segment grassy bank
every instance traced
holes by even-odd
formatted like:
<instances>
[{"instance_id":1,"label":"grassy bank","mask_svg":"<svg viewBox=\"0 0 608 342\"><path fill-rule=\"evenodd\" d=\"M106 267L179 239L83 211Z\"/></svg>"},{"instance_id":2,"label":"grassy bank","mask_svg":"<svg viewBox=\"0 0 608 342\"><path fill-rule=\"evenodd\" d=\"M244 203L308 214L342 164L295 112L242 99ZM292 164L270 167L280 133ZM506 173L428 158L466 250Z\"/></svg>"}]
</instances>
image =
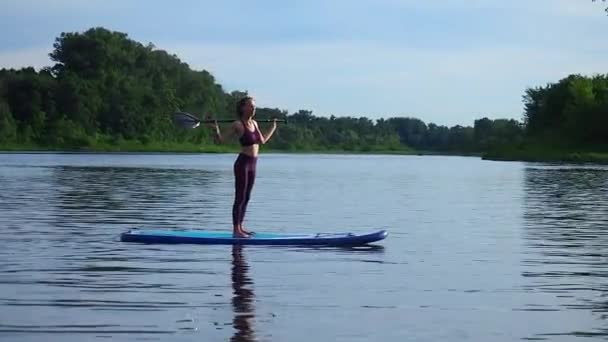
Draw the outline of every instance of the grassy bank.
<instances>
[{"instance_id":1,"label":"grassy bank","mask_svg":"<svg viewBox=\"0 0 608 342\"><path fill-rule=\"evenodd\" d=\"M241 147L236 144L224 144L220 145L209 143L198 144L186 142L181 143L175 142L143 142L139 140L112 139L107 137L97 140L92 139L80 140L71 146L61 145L41 145L33 143L20 143L0 144L0 152L27 152L31 153L40 152L73 153L95 153L116 152L125 153L132 152L155 153L238 153ZM262 153L318 154L338 154L401 155L436 156L457 156L480 157L482 153L476 152L452 150L417 150L404 145L375 145L353 146L338 146L331 148L324 146L293 146L289 148L277 148L272 145L261 146Z\"/></svg>"},{"instance_id":2,"label":"grassy bank","mask_svg":"<svg viewBox=\"0 0 608 342\"><path fill-rule=\"evenodd\" d=\"M364 149L354 148L339 148L331 149L323 147L314 147L283 149L278 149L265 146L261 149L263 153L324 154L361 154L412 155L427 156L432 155L441 156L465 156L480 157L485 160L508 161L553 162L586 163L593 163L608 164L608 146L602 147L571 147L542 144L525 144L525 145L496 148L484 153L480 153L457 151L428 151L416 150L405 147L401 148L388 148L381 146L368 146ZM34 144L0 144L0 152L26 152L89 153L120 152L124 153L133 152L156 153L238 153L239 145L225 145L166 142L151 142L143 143L138 140L122 140L116 141L95 142L86 146L73 147L57 146L42 146Z\"/></svg>"},{"instance_id":3,"label":"grassy bank","mask_svg":"<svg viewBox=\"0 0 608 342\"><path fill-rule=\"evenodd\" d=\"M84 146L68 147L70 146L43 146L35 144L0 144L0 152L72 152L88 152L92 153L115 152L131 152L184 153L237 153L241 148L237 145L224 145L206 144L154 142L143 143L137 140L123 140L116 142L97 142L88 144ZM351 154L389 154L410 155L421 154L421 152L406 148L386 148L381 146L371 147L366 147L365 149L351 148L339 148L331 149L320 147L314 147L283 149L277 149L269 146L265 146L260 149L265 153L292 153L296 154L300 153Z\"/></svg>"},{"instance_id":4,"label":"grassy bank","mask_svg":"<svg viewBox=\"0 0 608 342\"><path fill-rule=\"evenodd\" d=\"M237 151L236 148L228 146L206 145L185 144L171 143L153 143L143 144L137 141L125 141L119 144L98 144L87 146L74 147L56 146L43 146L32 144L18 144L0 145L0 151L9 152L15 152L19 151L26 152L178 152L201 153L223 153Z\"/></svg>"},{"instance_id":5,"label":"grassy bank","mask_svg":"<svg viewBox=\"0 0 608 342\"><path fill-rule=\"evenodd\" d=\"M482 158L488 160L513 161L544 162L590 163L608 164L608 148L599 146L591 147L583 146L571 147L552 145L554 146L535 144L516 147L513 146L496 149L482 154Z\"/></svg>"}]
</instances>

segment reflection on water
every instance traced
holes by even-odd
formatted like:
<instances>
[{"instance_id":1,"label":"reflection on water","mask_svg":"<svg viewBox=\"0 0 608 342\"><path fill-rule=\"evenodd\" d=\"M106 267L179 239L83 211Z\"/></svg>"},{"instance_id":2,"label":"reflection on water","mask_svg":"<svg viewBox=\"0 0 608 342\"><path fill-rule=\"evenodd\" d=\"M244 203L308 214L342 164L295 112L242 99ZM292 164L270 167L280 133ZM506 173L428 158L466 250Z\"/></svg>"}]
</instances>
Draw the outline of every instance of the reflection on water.
<instances>
[{"instance_id":1,"label":"reflection on water","mask_svg":"<svg viewBox=\"0 0 608 342\"><path fill-rule=\"evenodd\" d=\"M236 245L232 247L232 266L231 270L232 290L232 303L233 315L232 325L235 332L230 341L239 342L249 342L258 340L255 331L255 323L256 319L255 308L256 297L254 291L254 283L246 257L247 246ZM328 253L327 260L335 260L336 255L343 255L357 262L365 263L384 264L383 261L371 257L381 255L386 251L383 245L374 245L355 247L276 247L279 251L311 254ZM316 318L311 318L314 323ZM262 300L261 304L265 304Z\"/></svg>"},{"instance_id":2,"label":"reflection on water","mask_svg":"<svg viewBox=\"0 0 608 342\"><path fill-rule=\"evenodd\" d=\"M256 341L254 284L243 247L213 249L197 246L127 246L117 243L114 236L126 228L140 224L153 225L165 228L195 226L201 222L220 222L230 217L221 213L228 212L232 194L230 173L196 168L190 169L56 165L25 168L4 168L0 179L5 186L0 195L0 216L14 231L7 229L0 232L0 314L0 340L5 336L34 336L48 334L67 336L89 334L100 337L114 337L125 335L149 336L195 332L210 333L210 329L224 332L229 324L234 329L231 341ZM326 252L330 262L340 255L357 255L363 251L363 258L354 262L378 262L365 253L383 251L382 245L363 248L285 248L283 252L315 255ZM220 319L225 304L231 304L230 318ZM227 283L231 284L232 296L222 293Z\"/></svg>"},{"instance_id":3,"label":"reflection on water","mask_svg":"<svg viewBox=\"0 0 608 342\"><path fill-rule=\"evenodd\" d=\"M243 254L243 246L235 245L232 249L232 278L233 296L232 301L234 313L233 326L236 331L230 341L243 342L255 341L254 326L254 301L253 282L248 274L249 268Z\"/></svg>"},{"instance_id":4,"label":"reflection on water","mask_svg":"<svg viewBox=\"0 0 608 342\"><path fill-rule=\"evenodd\" d=\"M205 218L204 213L213 213L217 208L218 198L224 194L223 185L215 186L224 181L224 174L216 172L203 170L184 170L147 168L89 167L61 166L52 169L53 187L56 209L56 217L60 219L67 216L80 216L83 222L97 223L107 221L109 217L115 221L110 223L130 224L143 221L161 226L179 226L179 224L194 224L191 217ZM64 224L60 221L56 223L60 226Z\"/></svg>"},{"instance_id":5,"label":"reflection on water","mask_svg":"<svg viewBox=\"0 0 608 342\"><path fill-rule=\"evenodd\" d=\"M166 340L257 341L514 341L523 339L565 341L584 336L586 341L608 339L608 203L608 166L552 166L489 162L471 158L395 156L271 155L262 160L249 222L255 230L297 231L389 228L391 236L375 246L363 248L269 248L246 246L147 245L119 243L117 236L131 227L230 229L230 212L233 192L231 169L234 155L0 155L0 341Z\"/></svg>"},{"instance_id":6,"label":"reflection on water","mask_svg":"<svg viewBox=\"0 0 608 342\"><path fill-rule=\"evenodd\" d=\"M525 270L522 275L528 279L526 290L533 292L540 292L554 296L558 300L547 303L530 303L525 309L550 311L569 310L584 310L604 321L608 316L608 169L603 167L587 167L548 166L525 168L525 199L524 203L525 235L525 242L528 248L524 261ZM543 337L563 335L570 336L608 336L608 323L593 327L591 331L558 331L564 327L556 326L557 331L538 335Z\"/></svg>"}]
</instances>

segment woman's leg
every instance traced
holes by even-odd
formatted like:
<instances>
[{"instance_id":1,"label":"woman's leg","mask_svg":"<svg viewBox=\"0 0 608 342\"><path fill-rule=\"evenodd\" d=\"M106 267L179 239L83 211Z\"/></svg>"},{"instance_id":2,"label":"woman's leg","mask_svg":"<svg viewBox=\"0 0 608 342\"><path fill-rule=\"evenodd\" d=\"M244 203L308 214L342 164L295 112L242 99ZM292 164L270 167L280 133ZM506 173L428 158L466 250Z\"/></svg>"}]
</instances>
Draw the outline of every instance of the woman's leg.
<instances>
[{"instance_id":1,"label":"woman's leg","mask_svg":"<svg viewBox=\"0 0 608 342\"><path fill-rule=\"evenodd\" d=\"M243 222L245 215L248 203L250 199L252 190L255 182L256 172L256 159L253 157L248 166L246 179L247 179L245 194L245 199L242 212L241 220L239 223L242 230L249 234L251 233L243 229Z\"/></svg>"},{"instance_id":2,"label":"woman's leg","mask_svg":"<svg viewBox=\"0 0 608 342\"><path fill-rule=\"evenodd\" d=\"M242 230L241 224L243 219L247 196L248 180L248 170L246 156L240 154L234 165L235 187L235 196L232 210L233 230L233 235L240 237L246 236Z\"/></svg>"}]
</instances>

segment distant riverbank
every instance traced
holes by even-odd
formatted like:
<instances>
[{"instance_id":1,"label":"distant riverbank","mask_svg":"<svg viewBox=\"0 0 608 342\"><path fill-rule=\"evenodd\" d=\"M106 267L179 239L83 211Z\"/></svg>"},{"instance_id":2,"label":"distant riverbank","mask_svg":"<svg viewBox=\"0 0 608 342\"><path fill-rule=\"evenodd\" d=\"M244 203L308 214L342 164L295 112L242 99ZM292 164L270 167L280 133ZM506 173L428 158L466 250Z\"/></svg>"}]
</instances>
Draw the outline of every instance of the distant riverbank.
<instances>
[{"instance_id":1,"label":"distant riverbank","mask_svg":"<svg viewBox=\"0 0 608 342\"><path fill-rule=\"evenodd\" d=\"M50 146L42 146L30 144L22 144L0 145L0 153L239 153L239 146L235 145L196 144L184 143L153 143L143 144L139 142L125 141L120 144L96 144L93 146L71 148ZM463 156L476 156L480 158L481 154L476 152L415 150L409 148L387 149L372 146L364 149L356 148L337 148L333 149L325 148L304 148L282 149L275 148L268 146L263 146L259 149L262 153L323 154L381 154L404 155L440 155Z\"/></svg>"},{"instance_id":2,"label":"distant riverbank","mask_svg":"<svg viewBox=\"0 0 608 342\"><path fill-rule=\"evenodd\" d=\"M112 144L70 148L50 146L43 146L28 144L22 144L0 145L0 153L53 153L136 153L140 152L159 153L236 153L240 150L239 146L235 145L192 144L188 143L155 143L143 144L136 142L124 142L126 143L116 145ZM400 154L409 155L422 153L414 150L405 148L401 149L392 149L371 148L363 150L357 149L345 149L311 148L289 149L279 149L268 146L261 146L260 151L264 153L324 153L331 154L342 153L347 154L351 153L356 154Z\"/></svg>"},{"instance_id":3,"label":"distant riverbank","mask_svg":"<svg viewBox=\"0 0 608 342\"><path fill-rule=\"evenodd\" d=\"M511 147L499 149L481 154L483 159L487 160L508 161L547 162L587 163L591 163L608 164L608 148L604 147L584 148L551 147L538 145L531 145L522 147Z\"/></svg>"},{"instance_id":4,"label":"distant riverbank","mask_svg":"<svg viewBox=\"0 0 608 342\"><path fill-rule=\"evenodd\" d=\"M407 149L396 149L392 150L371 148L366 150L352 149L303 148L299 149L277 149L265 146L261 148L261 153L282 153L305 154L309 153L328 154L381 154L404 155L425 155L466 156L479 157L485 160L504 161L549 162L590 163L608 164L608 148L589 148L579 149L559 147L535 146L507 147L485 152L441 151L434 151ZM235 145L222 145L204 144L200 145L185 143L153 143L145 144L128 141L122 144L116 145L109 144L90 147L68 148L60 147L29 145L6 145L0 146L0 153L238 153L239 147Z\"/></svg>"}]
</instances>

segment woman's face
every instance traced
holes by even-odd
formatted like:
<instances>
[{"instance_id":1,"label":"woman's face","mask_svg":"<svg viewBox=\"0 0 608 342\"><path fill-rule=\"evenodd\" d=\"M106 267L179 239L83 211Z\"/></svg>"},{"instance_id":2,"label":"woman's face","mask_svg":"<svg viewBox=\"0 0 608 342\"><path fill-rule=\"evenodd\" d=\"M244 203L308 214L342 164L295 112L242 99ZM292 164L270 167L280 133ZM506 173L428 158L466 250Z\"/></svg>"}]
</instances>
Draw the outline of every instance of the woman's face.
<instances>
[{"instance_id":1,"label":"woman's face","mask_svg":"<svg viewBox=\"0 0 608 342\"><path fill-rule=\"evenodd\" d=\"M253 117L255 113L255 101L254 99L250 99L243 104L242 108L242 112L245 117Z\"/></svg>"}]
</instances>

